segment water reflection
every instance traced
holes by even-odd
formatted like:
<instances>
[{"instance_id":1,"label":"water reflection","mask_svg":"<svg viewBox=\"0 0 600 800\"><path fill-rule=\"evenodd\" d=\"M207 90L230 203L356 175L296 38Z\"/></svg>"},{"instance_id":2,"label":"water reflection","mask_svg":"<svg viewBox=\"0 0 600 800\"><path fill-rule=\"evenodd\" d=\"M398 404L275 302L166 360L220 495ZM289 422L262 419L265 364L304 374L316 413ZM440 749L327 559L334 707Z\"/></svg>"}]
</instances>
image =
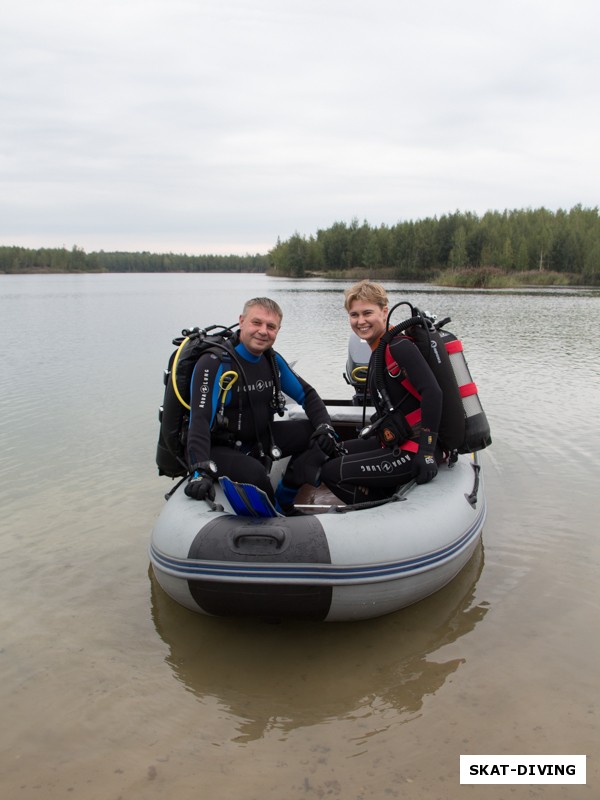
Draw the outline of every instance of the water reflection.
<instances>
[{"instance_id":1,"label":"water reflection","mask_svg":"<svg viewBox=\"0 0 600 800\"><path fill-rule=\"evenodd\" d=\"M559 286L527 285L502 288L476 288L446 287L434 284L417 283L389 280L379 280L391 294L401 294L407 297L415 296L434 295L444 296L448 295L493 296L511 295L534 296L547 296L600 297L600 288L596 286ZM300 280L292 278L272 278L269 283L272 293L278 291L291 294L322 293L334 293L342 297L344 289L351 285L354 281L349 279L321 278L304 279Z\"/></svg>"},{"instance_id":2,"label":"water reflection","mask_svg":"<svg viewBox=\"0 0 600 800\"><path fill-rule=\"evenodd\" d=\"M199 616L179 606L164 593L150 571L152 617L157 633L170 649L166 659L178 681L201 700L212 697L237 719L232 720L238 734L234 741L245 742L261 738L275 730L281 738L296 728L347 717L361 717L373 734L383 711L390 709L407 720L420 710L425 696L435 694L464 659L434 660L433 653L472 631L488 612L486 604L473 605L475 587L484 565L483 548L481 543L469 563L454 581L437 594L412 607L386 617L362 623L313 624L299 623L276 625Z\"/></svg>"}]
</instances>

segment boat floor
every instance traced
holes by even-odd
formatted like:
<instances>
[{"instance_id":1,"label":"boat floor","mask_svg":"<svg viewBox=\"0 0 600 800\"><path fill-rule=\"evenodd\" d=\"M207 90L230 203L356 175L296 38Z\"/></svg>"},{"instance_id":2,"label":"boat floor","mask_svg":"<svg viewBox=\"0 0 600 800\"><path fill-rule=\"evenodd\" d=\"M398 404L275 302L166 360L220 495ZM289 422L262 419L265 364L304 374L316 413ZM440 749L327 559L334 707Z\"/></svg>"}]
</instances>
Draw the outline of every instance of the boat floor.
<instances>
[{"instance_id":1,"label":"boat floor","mask_svg":"<svg viewBox=\"0 0 600 800\"><path fill-rule=\"evenodd\" d=\"M346 505L338 498L325 486L316 487L306 484L299 491L294 504L302 513L311 514L324 513L332 506Z\"/></svg>"}]
</instances>

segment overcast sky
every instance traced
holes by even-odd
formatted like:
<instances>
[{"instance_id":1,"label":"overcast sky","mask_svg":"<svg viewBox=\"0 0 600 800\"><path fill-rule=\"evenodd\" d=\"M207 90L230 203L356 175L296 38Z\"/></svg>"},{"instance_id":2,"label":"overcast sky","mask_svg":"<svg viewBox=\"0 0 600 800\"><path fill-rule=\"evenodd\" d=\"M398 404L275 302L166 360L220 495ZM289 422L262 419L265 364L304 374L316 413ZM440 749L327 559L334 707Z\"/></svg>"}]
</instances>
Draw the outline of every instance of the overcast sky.
<instances>
[{"instance_id":1,"label":"overcast sky","mask_svg":"<svg viewBox=\"0 0 600 800\"><path fill-rule=\"evenodd\" d=\"M600 4L595 0L362 0L15 0L3 3L0 36L0 245L12 245L187 253L263 253L295 232L308 236L339 221L364 220L373 226L453 212L546 207L598 206L600 186Z\"/></svg>"}]
</instances>

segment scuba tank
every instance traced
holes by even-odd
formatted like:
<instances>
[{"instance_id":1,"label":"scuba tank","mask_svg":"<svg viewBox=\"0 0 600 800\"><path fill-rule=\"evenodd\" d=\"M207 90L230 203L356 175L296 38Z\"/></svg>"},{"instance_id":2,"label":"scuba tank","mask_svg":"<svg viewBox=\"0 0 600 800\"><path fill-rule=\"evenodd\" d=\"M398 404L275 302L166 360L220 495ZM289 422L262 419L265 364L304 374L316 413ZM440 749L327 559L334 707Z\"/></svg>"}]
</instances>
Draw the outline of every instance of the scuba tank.
<instances>
[{"instance_id":1,"label":"scuba tank","mask_svg":"<svg viewBox=\"0 0 600 800\"><path fill-rule=\"evenodd\" d=\"M232 351L225 345L234 335L233 326L228 327L213 325L204 329L181 330L183 335L172 340L177 349L171 354L164 376L165 389L163 403L159 410L160 429L156 457L159 475L165 475L173 478L187 476L188 469L185 457L185 449L190 413L190 387L193 370L200 356L209 350L217 351L224 360L232 360ZM219 333L208 333L219 328Z\"/></svg>"},{"instance_id":2,"label":"scuba tank","mask_svg":"<svg viewBox=\"0 0 600 800\"><path fill-rule=\"evenodd\" d=\"M393 407L385 386L384 377L386 371L393 377L400 377L401 369L391 357L388 345L397 336L404 335L415 343L429 365L443 392L443 400L439 436L440 444L451 453L469 453L483 449L491 444L490 428L478 397L476 388L463 355L462 344L455 335L441 328L451 320L447 318L437 323L431 317L405 301L393 307L388 316L388 329L381 339L373 355L376 388L389 412ZM392 313L399 305L408 305L412 316L393 328L389 328L389 321ZM398 408L393 413L398 414Z\"/></svg>"},{"instance_id":3,"label":"scuba tank","mask_svg":"<svg viewBox=\"0 0 600 800\"><path fill-rule=\"evenodd\" d=\"M224 364L233 365L222 378L228 377L226 384L220 383L221 406L216 416L216 423L222 429L228 428L225 416L225 398L239 376L247 384L242 365L234 349L234 340L237 323L229 327L213 325L203 329L196 327L190 330L184 329L181 336L171 341L177 348L171 355L164 376L165 389L163 403L159 410L160 429L156 457L159 475L165 475L172 478L183 477L189 473L185 455L190 415L190 390L193 371L199 358L208 351L215 352ZM274 351L270 350L265 353L273 373L273 395L270 406L279 416L283 416L285 407L285 397L282 392L279 372ZM281 457L275 452L276 447L271 447L271 458Z\"/></svg>"},{"instance_id":4,"label":"scuba tank","mask_svg":"<svg viewBox=\"0 0 600 800\"><path fill-rule=\"evenodd\" d=\"M451 332L442 329L441 325L446 323L450 319L442 321L437 329L449 358L459 390L465 416L465 430L464 439L461 447L458 451L462 453L469 453L484 449L491 444L491 433L488 421L480 401L476 384L473 380L466 360L464 356L462 342Z\"/></svg>"}]
</instances>

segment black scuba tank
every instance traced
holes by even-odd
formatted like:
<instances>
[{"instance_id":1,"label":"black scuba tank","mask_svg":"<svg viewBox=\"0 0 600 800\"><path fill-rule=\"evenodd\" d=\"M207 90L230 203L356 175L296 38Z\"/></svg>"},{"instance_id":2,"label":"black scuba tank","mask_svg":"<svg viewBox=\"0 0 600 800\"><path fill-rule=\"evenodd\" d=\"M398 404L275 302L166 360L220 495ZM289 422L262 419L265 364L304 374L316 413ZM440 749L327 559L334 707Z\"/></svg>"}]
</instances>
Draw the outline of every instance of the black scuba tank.
<instances>
[{"instance_id":1,"label":"black scuba tank","mask_svg":"<svg viewBox=\"0 0 600 800\"><path fill-rule=\"evenodd\" d=\"M174 338L172 343L178 347L171 355L164 376L165 391L162 405L159 410L160 429L156 457L159 475L165 475L173 478L185 476L188 471L185 455L190 405L190 387L193 370L201 355L210 350L220 354L221 358L231 360L232 354L227 344L234 335L233 326L227 327L215 325L205 329L195 328L191 330L183 329L181 337ZM209 334L209 331L219 329L216 333Z\"/></svg>"},{"instance_id":2,"label":"black scuba tank","mask_svg":"<svg viewBox=\"0 0 600 800\"><path fill-rule=\"evenodd\" d=\"M449 322L449 317L435 324L433 318L406 302L393 306L388 316L388 329L391 313L400 305L409 305L413 316L386 332L376 350L374 364L379 388L384 386L383 371L386 367L386 347L394 337L400 335L408 336L416 344L432 370L443 392L442 415L438 434L441 445L450 452L469 453L483 449L491 444L490 427L480 402L476 387L463 354L462 344L456 336L442 327Z\"/></svg>"},{"instance_id":3,"label":"black scuba tank","mask_svg":"<svg viewBox=\"0 0 600 800\"><path fill-rule=\"evenodd\" d=\"M465 437L465 415L458 385L451 366L450 359L439 333L428 320L424 319L422 324L418 324L408 328L404 333L415 343L426 360L442 391L443 396L441 416L438 434L440 443L448 451L458 450L460 453Z\"/></svg>"},{"instance_id":4,"label":"black scuba tank","mask_svg":"<svg viewBox=\"0 0 600 800\"><path fill-rule=\"evenodd\" d=\"M214 325L204 329L195 328L191 330L183 329L182 336L172 339L177 348L171 355L164 376L165 391L162 405L159 410L160 427L156 458L159 474L174 478L187 476L186 448L190 414L190 394L192 374L199 358L208 351L216 353L223 362L231 362L242 379L242 384L246 384L242 363L235 353L237 341L236 324L229 327ZM281 381L274 350L268 350L266 356L273 372L273 396L271 402L272 411L280 416L284 415L285 397L281 390ZM255 439L259 440L258 431Z\"/></svg>"}]
</instances>

